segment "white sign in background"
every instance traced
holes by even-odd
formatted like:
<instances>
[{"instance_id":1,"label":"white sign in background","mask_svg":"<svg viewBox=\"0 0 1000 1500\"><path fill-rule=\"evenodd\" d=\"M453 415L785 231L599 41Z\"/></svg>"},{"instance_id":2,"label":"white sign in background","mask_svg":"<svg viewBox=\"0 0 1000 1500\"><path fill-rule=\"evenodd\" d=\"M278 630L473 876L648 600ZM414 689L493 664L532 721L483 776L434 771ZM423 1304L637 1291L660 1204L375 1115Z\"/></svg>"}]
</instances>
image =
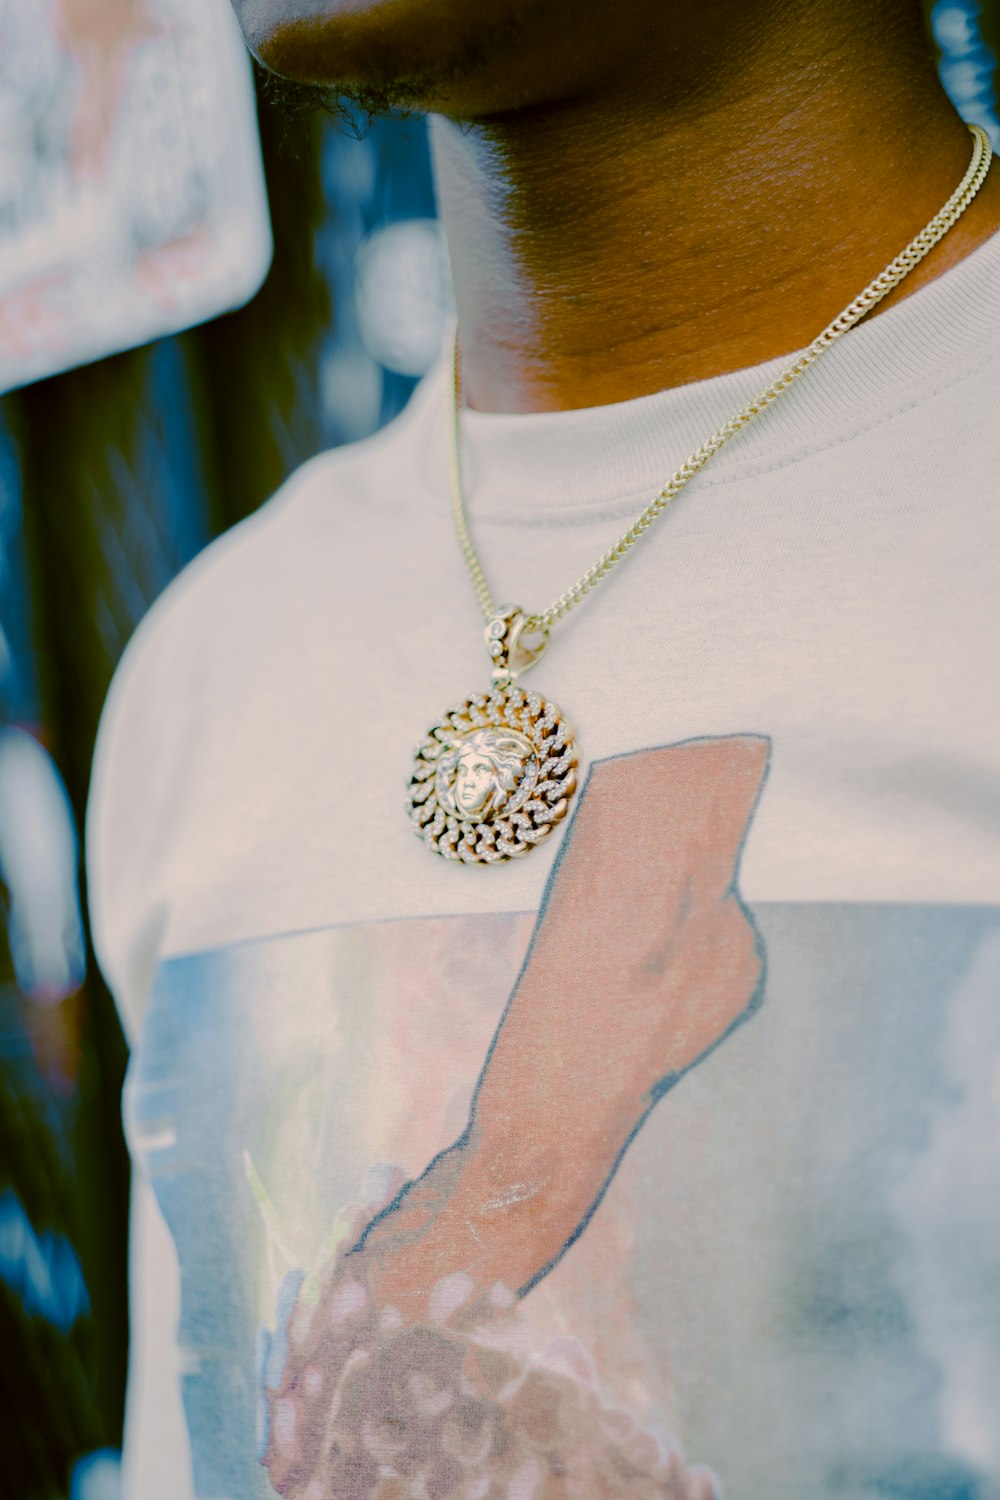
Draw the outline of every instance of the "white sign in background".
<instances>
[{"instance_id":1,"label":"white sign in background","mask_svg":"<svg viewBox=\"0 0 1000 1500\"><path fill-rule=\"evenodd\" d=\"M260 286L270 263L272 246L249 61L228 0L30 0L0 0L0 392L205 321L248 300Z\"/></svg>"}]
</instances>

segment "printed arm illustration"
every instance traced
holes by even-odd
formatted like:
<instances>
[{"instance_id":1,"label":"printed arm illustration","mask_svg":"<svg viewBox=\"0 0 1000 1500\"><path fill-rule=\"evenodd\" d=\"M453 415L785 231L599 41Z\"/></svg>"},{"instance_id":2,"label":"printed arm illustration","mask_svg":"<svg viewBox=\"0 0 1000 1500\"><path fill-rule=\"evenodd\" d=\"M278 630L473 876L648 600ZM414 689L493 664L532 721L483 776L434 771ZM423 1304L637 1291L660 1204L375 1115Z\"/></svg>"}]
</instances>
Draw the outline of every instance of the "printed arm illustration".
<instances>
[{"instance_id":1,"label":"printed arm illustration","mask_svg":"<svg viewBox=\"0 0 1000 1500\"><path fill-rule=\"evenodd\" d=\"M400 1500L405 1493L455 1500L720 1500L711 1471L688 1463L674 1439L648 1428L605 1396L583 1350L526 1355L517 1342L517 1292L527 1293L582 1232L630 1141L659 1097L748 1014L760 992L763 962L756 935L734 889L739 853L765 772L768 742L753 736L691 742L600 763L592 771L547 891L524 969L497 1030L477 1086L466 1132L395 1197L336 1258L310 1293L296 1281L269 1344L262 1389L262 1457L274 1489L287 1500Z\"/></svg>"},{"instance_id":2,"label":"printed arm illustration","mask_svg":"<svg viewBox=\"0 0 1000 1500\"><path fill-rule=\"evenodd\" d=\"M769 742L760 737L742 736L689 742L598 763L592 770L541 911L526 964L494 1038L474 1096L469 1125L460 1140L444 1152L375 1219L358 1243L377 1305L396 1307L407 1323L423 1320L430 1290L445 1276L464 1272L478 1288L501 1282L523 1294L550 1269L585 1226L634 1134L662 1093L720 1042L751 1008L760 988L763 961L756 933L734 889L739 855L765 773Z\"/></svg>"}]
</instances>

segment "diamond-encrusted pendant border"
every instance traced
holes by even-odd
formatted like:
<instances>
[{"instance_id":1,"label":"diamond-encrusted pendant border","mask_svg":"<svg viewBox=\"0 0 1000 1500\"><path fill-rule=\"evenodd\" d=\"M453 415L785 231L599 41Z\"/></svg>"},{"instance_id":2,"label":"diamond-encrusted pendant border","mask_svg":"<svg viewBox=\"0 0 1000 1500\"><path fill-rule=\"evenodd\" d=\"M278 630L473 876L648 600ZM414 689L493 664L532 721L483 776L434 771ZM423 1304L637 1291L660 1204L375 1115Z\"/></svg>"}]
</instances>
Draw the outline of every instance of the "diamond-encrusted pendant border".
<instances>
[{"instance_id":1,"label":"diamond-encrusted pendant border","mask_svg":"<svg viewBox=\"0 0 1000 1500\"><path fill-rule=\"evenodd\" d=\"M472 695L450 709L429 730L416 752L405 804L416 833L432 851L448 859L469 863L494 864L521 857L545 841L566 814L577 783L577 755L573 731L557 706L536 693L511 685Z\"/></svg>"}]
</instances>

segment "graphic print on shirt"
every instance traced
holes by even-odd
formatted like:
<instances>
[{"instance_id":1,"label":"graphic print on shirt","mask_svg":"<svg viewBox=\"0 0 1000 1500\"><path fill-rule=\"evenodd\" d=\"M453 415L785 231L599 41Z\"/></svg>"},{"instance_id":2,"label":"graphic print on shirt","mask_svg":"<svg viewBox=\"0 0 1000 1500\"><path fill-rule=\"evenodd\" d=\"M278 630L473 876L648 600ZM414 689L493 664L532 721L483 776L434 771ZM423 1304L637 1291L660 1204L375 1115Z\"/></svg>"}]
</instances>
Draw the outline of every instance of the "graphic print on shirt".
<instances>
[{"instance_id":1,"label":"graphic print on shirt","mask_svg":"<svg viewBox=\"0 0 1000 1500\"><path fill-rule=\"evenodd\" d=\"M721 1488L728 1500L994 1499L1000 1492L1000 1442L995 1421L1000 1318L986 1205L1000 1198L995 1141L1000 1123L994 1059L1000 1051L1000 911L990 907L740 902L736 882L739 853L764 778L767 743L753 735L670 746L595 765L540 911L368 922L238 944L164 963L126 1094L131 1149L172 1233L183 1291L176 1353L198 1500L274 1500L270 1472L288 1495L548 1497L634 1495L703 1500Z\"/></svg>"},{"instance_id":2,"label":"graphic print on shirt","mask_svg":"<svg viewBox=\"0 0 1000 1500\"><path fill-rule=\"evenodd\" d=\"M595 765L548 887L525 963L482 1066L464 1131L366 1223L347 1224L338 1257L306 1282L296 1269L281 1300L279 1342L265 1373L265 1459L273 1485L288 1500L395 1495L399 1490L464 1500L494 1494L551 1500L580 1493L624 1497L642 1492L683 1500L709 1500L717 1491L708 1472L686 1467L676 1447L603 1398L584 1346L565 1337L546 1352L518 1350L525 1332L516 1307L581 1238L630 1142L657 1101L748 1014L761 991L763 959L756 931L734 888L739 854L765 773L768 743L758 736L684 742Z\"/></svg>"}]
</instances>

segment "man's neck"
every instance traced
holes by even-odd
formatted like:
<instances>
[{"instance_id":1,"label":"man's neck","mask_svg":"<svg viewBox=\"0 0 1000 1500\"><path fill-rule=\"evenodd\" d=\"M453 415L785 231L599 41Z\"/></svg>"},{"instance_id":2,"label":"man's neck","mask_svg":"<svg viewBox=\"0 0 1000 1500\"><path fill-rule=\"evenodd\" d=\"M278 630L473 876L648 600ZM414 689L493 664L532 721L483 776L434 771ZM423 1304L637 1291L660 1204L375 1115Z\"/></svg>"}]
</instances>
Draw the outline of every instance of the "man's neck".
<instances>
[{"instance_id":1,"label":"man's neck","mask_svg":"<svg viewBox=\"0 0 1000 1500\"><path fill-rule=\"evenodd\" d=\"M781 15L740 54L699 75L699 85L680 88L651 45L647 72L568 100L463 126L438 117L433 130L440 206L451 251L467 399L474 408L512 413L607 404L745 367L804 347L932 217L957 185L970 160L972 139L946 100L919 37L866 35L846 4L839 28L834 5L812 29L799 18L785 30ZM887 303L908 294L969 253L1000 225L1000 181L995 170L971 209Z\"/></svg>"}]
</instances>

